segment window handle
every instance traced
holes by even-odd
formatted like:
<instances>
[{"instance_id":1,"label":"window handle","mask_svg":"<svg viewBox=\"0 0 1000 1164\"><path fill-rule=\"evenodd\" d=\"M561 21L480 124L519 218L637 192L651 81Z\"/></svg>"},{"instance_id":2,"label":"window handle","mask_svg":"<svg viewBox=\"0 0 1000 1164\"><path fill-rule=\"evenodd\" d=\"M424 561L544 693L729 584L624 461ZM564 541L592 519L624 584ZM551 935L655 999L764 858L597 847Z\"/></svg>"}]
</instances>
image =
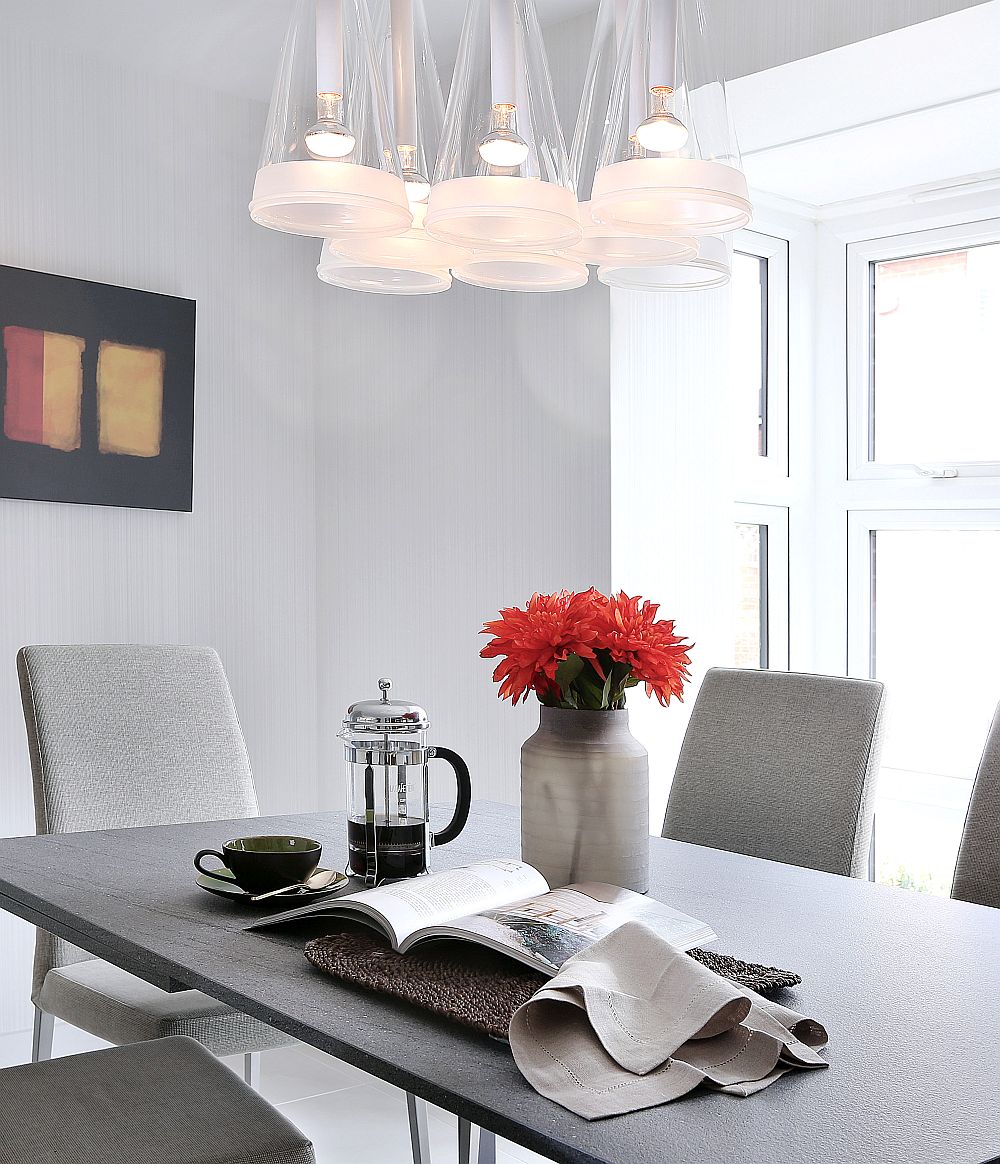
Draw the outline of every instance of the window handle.
<instances>
[{"instance_id":1,"label":"window handle","mask_svg":"<svg viewBox=\"0 0 1000 1164\"><path fill-rule=\"evenodd\" d=\"M959 472L957 468L946 466L921 466L913 463L912 467L919 476L929 479L950 479L959 477Z\"/></svg>"}]
</instances>

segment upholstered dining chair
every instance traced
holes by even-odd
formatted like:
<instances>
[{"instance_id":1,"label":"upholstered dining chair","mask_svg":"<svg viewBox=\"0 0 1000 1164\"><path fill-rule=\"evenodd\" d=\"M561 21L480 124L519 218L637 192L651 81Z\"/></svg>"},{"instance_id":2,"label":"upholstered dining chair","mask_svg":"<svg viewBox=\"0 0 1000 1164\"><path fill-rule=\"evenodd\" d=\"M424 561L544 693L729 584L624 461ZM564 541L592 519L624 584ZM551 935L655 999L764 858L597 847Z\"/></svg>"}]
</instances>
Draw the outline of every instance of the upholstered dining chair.
<instances>
[{"instance_id":1,"label":"upholstered dining chair","mask_svg":"<svg viewBox=\"0 0 1000 1164\"><path fill-rule=\"evenodd\" d=\"M229 1164L316 1164L311 1142L282 1115L195 1042L182 1036L169 1038L66 1057L47 1062L19 1065L0 1070L0 1160L5 1164L40 1164L44 1161L71 1164Z\"/></svg>"},{"instance_id":2,"label":"upholstered dining chair","mask_svg":"<svg viewBox=\"0 0 1000 1164\"><path fill-rule=\"evenodd\" d=\"M258 816L258 808L249 759L232 697L220 659L213 650L197 646L69 645L24 647L18 654L17 662L32 770L37 833L46 834ZM36 939L32 997L35 1007L32 1061L51 1057L54 1018L58 1018L118 1046L173 1035L190 1035L218 1056L243 1054L245 1081L256 1086L260 1052L292 1041L282 1033L193 990L167 993L38 929ZM407 1099L414 1164L427 1164L429 1157L426 1104L409 1093Z\"/></svg>"},{"instance_id":3,"label":"upholstered dining chair","mask_svg":"<svg viewBox=\"0 0 1000 1164\"><path fill-rule=\"evenodd\" d=\"M18 653L17 663L32 771L37 834L49 834L257 816L258 808L249 760L229 686L217 653L195 646L67 645L25 647ZM33 1061L51 1058L54 1017L118 1046L171 1035L190 1035L218 1056L244 1054L245 1080L255 1082L258 1052L293 1041L285 1035L194 990L167 992L37 929L32 994L35 1010Z\"/></svg>"},{"instance_id":4,"label":"upholstered dining chair","mask_svg":"<svg viewBox=\"0 0 1000 1164\"><path fill-rule=\"evenodd\" d=\"M1000 705L994 716L974 782L962 836L950 897L970 902L1000 908Z\"/></svg>"},{"instance_id":5,"label":"upholstered dining chair","mask_svg":"<svg viewBox=\"0 0 1000 1164\"><path fill-rule=\"evenodd\" d=\"M662 828L664 837L853 877L867 877L875 789L881 749L884 688L880 682L787 672L716 668L708 670L695 703L681 747Z\"/></svg>"}]
</instances>

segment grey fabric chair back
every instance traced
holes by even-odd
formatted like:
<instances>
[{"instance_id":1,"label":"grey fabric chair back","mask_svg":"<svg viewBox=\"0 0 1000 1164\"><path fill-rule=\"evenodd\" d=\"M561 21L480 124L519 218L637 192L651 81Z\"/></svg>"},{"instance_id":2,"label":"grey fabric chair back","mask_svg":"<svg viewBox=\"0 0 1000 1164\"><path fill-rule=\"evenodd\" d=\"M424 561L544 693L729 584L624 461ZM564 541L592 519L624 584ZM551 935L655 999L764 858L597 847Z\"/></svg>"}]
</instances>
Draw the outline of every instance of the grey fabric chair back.
<instances>
[{"instance_id":1,"label":"grey fabric chair back","mask_svg":"<svg viewBox=\"0 0 1000 1164\"><path fill-rule=\"evenodd\" d=\"M884 687L878 682L796 673L714 668L707 672L691 714L670 792L662 833L666 837L844 875L867 877L875 785L879 768Z\"/></svg>"},{"instance_id":2,"label":"grey fabric chair back","mask_svg":"<svg viewBox=\"0 0 1000 1164\"><path fill-rule=\"evenodd\" d=\"M984 905L1000 908L1000 706L998 706L977 772L965 821L951 893L953 898Z\"/></svg>"},{"instance_id":3,"label":"grey fabric chair back","mask_svg":"<svg viewBox=\"0 0 1000 1164\"><path fill-rule=\"evenodd\" d=\"M17 664L31 761L37 833L47 834L255 816L258 811L250 764L229 686L218 655L211 649L190 646L60 645L23 647L18 653ZM50 968L90 957L38 930L35 958L35 990Z\"/></svg>"}]
</instances>

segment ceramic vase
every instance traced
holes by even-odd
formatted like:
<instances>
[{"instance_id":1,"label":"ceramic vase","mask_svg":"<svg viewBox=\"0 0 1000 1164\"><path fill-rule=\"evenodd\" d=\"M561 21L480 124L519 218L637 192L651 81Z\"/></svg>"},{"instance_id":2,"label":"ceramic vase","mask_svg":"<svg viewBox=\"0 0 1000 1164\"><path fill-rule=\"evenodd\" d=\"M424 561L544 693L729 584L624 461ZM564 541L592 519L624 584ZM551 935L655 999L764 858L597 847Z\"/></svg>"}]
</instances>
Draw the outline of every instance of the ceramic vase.
<instances>
[{"instance_id":1,"label":"ceramic vase","mask_svg":"<svg viewBox=\"0 0 1000 1164\"><path fill-rule=\"evenodd\" d=\"M584 711L541 707L539 728L521 747L521 858L538 869L553 887L587 881L608 883L643 893L648 890L649 824L648 753L630 733L628 711Z\"/></svg>"}]
</instances>

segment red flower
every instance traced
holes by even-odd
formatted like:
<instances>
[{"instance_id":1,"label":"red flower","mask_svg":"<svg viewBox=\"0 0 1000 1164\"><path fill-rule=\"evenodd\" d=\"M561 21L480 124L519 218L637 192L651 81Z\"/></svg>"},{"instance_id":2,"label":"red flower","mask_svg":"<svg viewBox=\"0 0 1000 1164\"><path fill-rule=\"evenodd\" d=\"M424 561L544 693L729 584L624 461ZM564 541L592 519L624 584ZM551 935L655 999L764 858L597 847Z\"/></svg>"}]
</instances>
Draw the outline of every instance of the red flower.
<instances>
[{"instance_id":1,"label":"red flower","mask_svg":"<svg viewBox=\"0 0 1000 1164\"><path fill-rule=\"evenodd\" d=\"M486 623L482 633L494 636L480 654L485 658L500 658L492 676L500 685L499 696L517 703L533 690L544 705L582 710L624 708L626 689L640 683L666 707L672 697L681 698L689 673L689 644L674 632L673 621L657 620L658 604L622 593L607 597L593 588L580 594L564 590L549 594L533 594L525 609L504 608L499 619Z\"/></svg>"},{"instance_id":2,"label":"red flower","mask_svg":"<svg viewBox=\"0 0 1000 1164\"><path fill-rule=\"evenodd\" d=\"M661 705L666 706L672 696L682 700L684 684L689 677L689 650L691 645L675 634L673 620L656 620L659 605L621 592L603 600L600 605L599 646L609 651L613 662L629 664L633 678L644 683L647 695L655 695Z\"/></svg>"},{"instance_id":3,"label":"red flower","mask_svg":"<svg viewBox=\"0 0 1000 1164\"><path fill-rule=\"evenodd\" d=\"M492 676L500 685L499 698L511 698L514 705L533 689L541 696L555 687L558 664L573 654L590 661L600 673L594 649L596 636L597 592L592 590L580 594L562 590L551 594L533 594L524 610L515 607L502 609L499 620L487 622L482 633L495 636L480 653L483 658L502 657Z\"/></svg>"}]
</instances>

